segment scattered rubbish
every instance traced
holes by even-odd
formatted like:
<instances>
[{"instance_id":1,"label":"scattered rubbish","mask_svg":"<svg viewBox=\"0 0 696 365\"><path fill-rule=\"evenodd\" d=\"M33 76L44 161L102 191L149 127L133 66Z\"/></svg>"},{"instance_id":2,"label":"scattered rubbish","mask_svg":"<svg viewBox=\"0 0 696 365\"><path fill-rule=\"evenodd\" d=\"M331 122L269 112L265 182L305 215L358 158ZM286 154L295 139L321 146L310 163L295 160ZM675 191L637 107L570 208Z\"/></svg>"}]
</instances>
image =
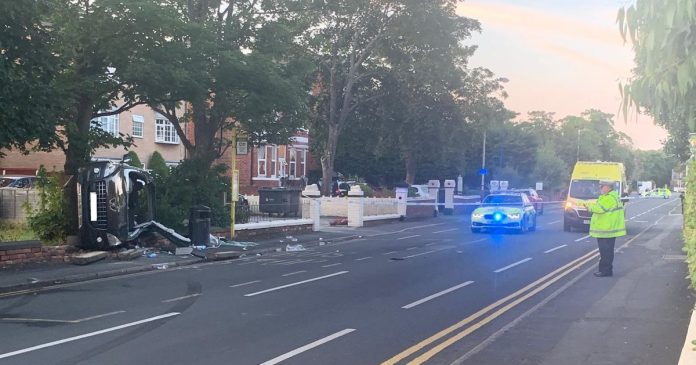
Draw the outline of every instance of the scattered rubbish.
<instances>
[{"instance_id":1,"label":"scattered rubbish","mask_svg":"<svg viewBox=\"0 0 696 365\"><path fill-rule=\"evenodd\" d=\"M207 248L207 246L203 245L196 245L198 246L194 246L190 247L193 249L200 250L206 250Z\"/></svg>"},{"instance_id":2,"label":"scattered rubbish","mask_svg":"<svg viewBox=\"0 0 696 365\"><path fill-rule=\"evenodd\" d=\"M296 238L292 238L291 241L294 242L298 242L298 239Z\"/></svg>"},{"instance_id":3,"label":"scattered rubbish","mask_svg":"<svg viewBox=\"0 0 696 365\"><path fill-rule=\"evenodd\" d=\"M154 264L153 267L158 270L163 270L168 269L168 264L164 263L160 264Z\"/></svg>"},{"instance_id":4,"label":"scattered rubbish","mask_svg":"<svg viewBox=\"0 0 696 365\"><path fill-rule=\"evenodd\" d=\"M286 252L291 252L304 251L306 250L303 245L299 244L293 245L288 244L286 247Z\"/></svg>"},{"instance_id":5,"label":"scattered rubbish","mask_svg":"<svg viewBox=\"0 0 696 365\"><path fill-rule=\"evenodd\" d=\"M397 257L394 257L390 258L390 260L397 261L402 261L406 259L404 258Z\"/></svg>"},{"instance_id":6,"label":"scattered rubbish","mask_svg":"<svg viewBox=\"0 0 696 365\"><path fill-rule=\"evenodd\" d=\"M256 256L262 256L262 254L261 253L257 253Z\"/></svg>"},{"instance_id":7,"label":"scattered rubbish","mask_svg":"<svg viewBox=\"0 0 696 365\"><path fill-rule=\"evenodd\" d=\"M146 257L149 258L155 258L159 255L158 254L154 252L149 252L151 253L147 253Z\"/></svg>"},{"instance_id":8,"label":"scattered rubbish","mask_svg":"<svg viewBox=\"0 0 696 365\"><path fill-rule=\"evenodd\" d=\"M282 252L282 249L281 248L277 248L276 247L275 252Z\"/></svg>"},{"instance_id":9,"label":"scattered rubbish","mask_svg":"<svg viewBox=\"0 0 696 365\"><path fill-rule=\"evenodd\" d=\"M284 243L284 240L279 240L280 243Z\"/></svg>"},{"instance_id":10,"label":"scattered rubbish","mask_svg":"<svg viewBox=\"0 0 696 365\"><path fill-rule=\"evenodd\" d=\"M319 241L323 241L323 237L322 239L320 236Z\"/></svg>"},{"instance_id":11,"label":"scattered rubbish","mask_svg":"<svg viewBox=\"0 0 696 365\"><path fill-rule=\"evenodd\" d=\"M290 239L288 240L293 239L293 236L289 236L291 235L287 236L286 235L286 239Z\"/></svg>"},{"instance_id":12,"label":"scattered rubbish","mask_svg":"<svg viewBox=\"0 0 696 365\"><path fill-rule=\"evenodd\" d=\"M324 242L321 242L320 241L319 246L323 246L327 243Z\"/></svg>"},{"instance_id":13,"label":"scattered rubbish","mask_svg":"<svg viewBox=\"0 0 696 365\"><path fill-rule=\"evenodd\" d=\"M193 252L193 248L191 247L177 247L175 250L175 255L180 256L185 255L189 255Z\"/></svg>"},{"instance_id":14,"label":"scattered rubbish","mask_svg":"<svg viewBox=\"0 0 696 365\"><path fill-rule=\"evenodd\" d=\"M31 277L27 279L31 284L33 284L39 282L39 279Z\"/></svg>"}]
</instances>

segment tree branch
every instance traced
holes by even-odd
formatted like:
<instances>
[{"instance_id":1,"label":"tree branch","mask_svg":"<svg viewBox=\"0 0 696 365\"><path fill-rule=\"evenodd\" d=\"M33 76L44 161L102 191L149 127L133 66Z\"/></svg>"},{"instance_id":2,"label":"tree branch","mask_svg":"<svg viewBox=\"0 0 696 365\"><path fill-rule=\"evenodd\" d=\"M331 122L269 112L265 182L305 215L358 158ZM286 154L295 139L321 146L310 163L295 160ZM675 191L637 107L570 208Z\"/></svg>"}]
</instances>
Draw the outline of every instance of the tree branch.
<instances>
[{"instance_id":1,"label":"tree branch","mask_svg":"<svg viewBox=\"0 0 696 365\"><path fill-rule=\"evenodd\" d=\"M146 104L146 102L140 101L136 102L127 103L116 109L112 111L104 112L99 112L93 113L92 118L92 119L100 117L110 116L119 114L123 112L131 109L136 106Z\"/></svg>"},{"instance_id":2,"label":"tree branch","mask_svg":"<svg viewBox=\"0 0 696 365\"><path fill-rule=\"evenodd\" d=\"M183 130L180 123L179 118L175 115L176 114L153 105L150 105L151 108L158 113L166 117L171 124L173 125L186 149L191 153L195 147L188 139Z\"/></svg>"}]
</instances>

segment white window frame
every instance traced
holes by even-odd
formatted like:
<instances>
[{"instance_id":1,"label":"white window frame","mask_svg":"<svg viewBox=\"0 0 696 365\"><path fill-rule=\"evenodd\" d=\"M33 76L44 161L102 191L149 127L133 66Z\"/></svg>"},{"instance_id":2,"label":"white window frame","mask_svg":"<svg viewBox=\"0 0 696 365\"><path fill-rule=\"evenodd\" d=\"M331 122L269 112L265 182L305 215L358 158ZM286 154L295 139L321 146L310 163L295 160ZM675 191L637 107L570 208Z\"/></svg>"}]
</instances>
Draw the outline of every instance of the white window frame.
<instances>
[{"instance_id":1,"label":"white window frame","mask_svg":"<svg viewBox=\"0 0 696 365\"><path fill-rule=\"evenodd\" d=\"M302 173L301 177L303 177L307 175L306 173L307 167L307 149L302 149L298 151L302 152L301 153L302 158L301 163L301 167Z\"/></svg>"},{"instance_id":2,"label":"white window frame","mask_svg":"<svg viewBox=\"0 0 696 365\"><path fill-rule=\"evenodd\" d=\"M298 178L297 173L297 150L294 148L290 148L289 151L289 163L288 174L289 178L294 179Z\"/></svg>"},{"instance_id":3,"label":"white window frame","mask_svg":"<svg viewBox=\"0 0 696 365\"><path fill-rule=\"evenodd\" d=\"M274 178L278 176L279 165L278 154L278 146L276 145L269 145L271 146L267 146L267 157L270 148L270 154L271 158L270 162L271 170L271 177Z\"/></svg>"},{"instance_id":4,"label":"white window frame","mask_svg":"<svg viewBox=\"0 0 696 365\"><path fill-rule=\"evenodd\" d=\"M165 117L156 113L155 120L155 142L165 144L179 144L180 140L177 132L172 123Z\"/></svg>"},{"instance_id":5,"label":"white window frame","mask_svg":"<svg viewBox=\"0 0 696 365\"><path fill-rule=\"evenodd\" d=\"M93 119L92 121L95 121L101 129L115 137L119 137L120 126L119 125L119 116L117 113L116 115L104 116Z\"/></svg>"},{"instance_id":6,"label":"white window frame","mask_svg":"<svg viewBox=\"0 0 696 365\"><path fill-rule=\"evenodd\" d=\"M140 115L132 115L132 136L135 137L140 138L144 138L144 117ZM140 134L136 133L136 127L139 127Z\"/></svg>"},{"instance_id":7,"label":"white window frame","mask_svg":"<svg viewBox=\"0 0 696 365\"><path fill-rule=\"evenodd\" d=\"M267 175L267 160L266 155L267 157L266 151L267 153L266 147L264 144L263 146L259 146L257 149L257 177L266 177ZM263 165L263 170L262 168Z\"/></svg>"}]
</instances>

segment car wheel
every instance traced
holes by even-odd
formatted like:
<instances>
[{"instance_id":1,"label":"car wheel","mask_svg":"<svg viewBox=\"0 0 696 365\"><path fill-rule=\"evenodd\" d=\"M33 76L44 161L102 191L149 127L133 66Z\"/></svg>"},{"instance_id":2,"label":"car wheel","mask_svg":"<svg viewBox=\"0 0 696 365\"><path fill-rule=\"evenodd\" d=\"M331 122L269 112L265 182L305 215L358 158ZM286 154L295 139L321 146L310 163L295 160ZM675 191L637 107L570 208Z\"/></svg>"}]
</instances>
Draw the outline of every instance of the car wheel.
<instances>
[{"instance_id":1,"label":"car wheel","mask_svg":"<svg viewBox=\"0 0 696 365\"><path fill-rule=\"evenodd\" d=\"M471 231L472 233L477 234L475 233L480 233L481 231L481 229L479 228L473 228L472 226Z\"/></svg>"},{"instance_id":2,"label":"car wheel","mask_svg":"<svg viewBox=\"0 0 696 365\"><path fill-rule=\"evenodd\" d=\"M528 226L528 231L532 232L536 231L537 226L537 222L536 215L533 220L533 224L529 227Z\"/></svg>"},{"instance_id":3,"label":"car wheel","mask_svg":"<svg viewBox=\"0 0 696 365\"><path fill-rule=\"evenodd\" d=\"M564 226L563 224L564 230L564 232L572 232L572 227L568 221L566 220L564 220Z\"/></svg>"}]
</instances>

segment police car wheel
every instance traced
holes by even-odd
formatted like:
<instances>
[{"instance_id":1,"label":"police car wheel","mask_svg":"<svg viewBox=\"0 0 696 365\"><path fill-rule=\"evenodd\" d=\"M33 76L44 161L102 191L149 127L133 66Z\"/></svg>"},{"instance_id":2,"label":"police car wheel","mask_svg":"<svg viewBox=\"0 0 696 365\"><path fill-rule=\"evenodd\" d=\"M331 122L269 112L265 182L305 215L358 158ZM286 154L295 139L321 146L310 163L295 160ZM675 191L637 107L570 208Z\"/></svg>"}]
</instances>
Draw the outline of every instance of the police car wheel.
<instances>
[{"instance_id":1,"label":"police car wheel","mask_svg":"<svg viewBox=\"0 0 696 365\"><path fill-rule=\"evenodd\" d=\"M481 231L481 229L479 228L473 228L472 226L471 231L473 233L480 233Z\"/></svg>"}]
</instances>

